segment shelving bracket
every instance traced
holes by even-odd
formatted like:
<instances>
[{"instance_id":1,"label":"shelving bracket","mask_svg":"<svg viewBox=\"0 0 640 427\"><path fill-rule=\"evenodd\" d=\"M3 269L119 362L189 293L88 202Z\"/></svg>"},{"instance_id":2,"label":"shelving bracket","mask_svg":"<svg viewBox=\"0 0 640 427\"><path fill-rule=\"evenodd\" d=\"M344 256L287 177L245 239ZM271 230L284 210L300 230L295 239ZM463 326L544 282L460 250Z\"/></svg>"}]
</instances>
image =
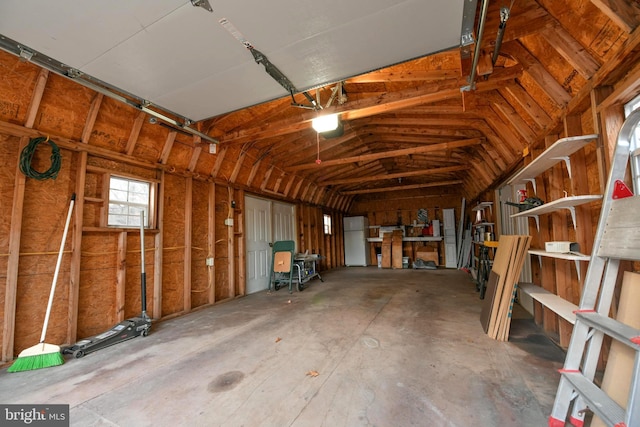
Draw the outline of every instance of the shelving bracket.
<instances>
[{"instance_id":1,"label":"shelving bracket","mask_svg":"<svg viewBox=\"0 0 640 427\"><path fill-rule=\"evenodd\" d=\"M570 157L568 156L561 156L557 157L554 157L554 159L564 161L566 167L568 172L569 179L571 179L572 178L571 167Z\"/></svg>"}]
</instances>

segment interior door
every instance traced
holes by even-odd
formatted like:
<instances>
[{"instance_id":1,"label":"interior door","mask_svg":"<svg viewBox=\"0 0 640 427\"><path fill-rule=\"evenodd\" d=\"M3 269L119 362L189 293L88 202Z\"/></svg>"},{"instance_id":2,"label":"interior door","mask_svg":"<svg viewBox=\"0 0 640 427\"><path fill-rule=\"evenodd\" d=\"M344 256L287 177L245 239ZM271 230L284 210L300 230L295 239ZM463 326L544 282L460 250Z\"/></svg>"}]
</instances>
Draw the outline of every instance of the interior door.
<instances>
[{"instance_id":1,"label":"interior door","mask_svg":"<svg viewBox=\"0 0 640 427\"><path fill-rule=\"evenodd\" d=\"M296 241L295 224L296 224L295 217L295 205L273 201L273 241L290 240Z\"/></svg>"},{"instance_id":2,"label":"interior door","mask_svg":"<svg viewBox=\"0 0 640 427\"><path fill-rule=\"evenodd\" d=\"M264 199L247 196L245 198L245 208L246 212L245 216L246 260L246 290L247 294L253 293L268 289L271 257L271 249L270 245L272 232L271 227L271 201Z\"/></svg>"}]
</instances>

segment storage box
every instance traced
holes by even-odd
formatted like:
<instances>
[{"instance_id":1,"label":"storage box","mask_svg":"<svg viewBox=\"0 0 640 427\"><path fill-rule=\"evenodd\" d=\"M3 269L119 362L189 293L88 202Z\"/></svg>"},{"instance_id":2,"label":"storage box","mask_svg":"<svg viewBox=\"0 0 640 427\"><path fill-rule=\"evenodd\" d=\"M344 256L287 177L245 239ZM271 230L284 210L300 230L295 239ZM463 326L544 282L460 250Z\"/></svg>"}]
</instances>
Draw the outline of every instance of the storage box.
<instances>
[{"instance_id":1,"label":"storage box","mask_svg":"<svg viewBox=\"0 0 640 427\"><path fill-rule=\"evenodd\" d=\"M553 241L545 243L545 249L547 252L558 253L577 252L579 251L579 247L578 243L574 242L564 241Z\"/></svg>"},{"instance_id":2,"label":"storage box","mask_svg":"<svg viewBox=\"0 0 640 427\"><path fill-rule=\"evenodd\" d=\"M420 248L416 250L416 259L419 259L423 261L431 261L435 262L436 265L439 265L439 255L437 250L433 250L429 248Z\"/></svg>"}]
</instances>

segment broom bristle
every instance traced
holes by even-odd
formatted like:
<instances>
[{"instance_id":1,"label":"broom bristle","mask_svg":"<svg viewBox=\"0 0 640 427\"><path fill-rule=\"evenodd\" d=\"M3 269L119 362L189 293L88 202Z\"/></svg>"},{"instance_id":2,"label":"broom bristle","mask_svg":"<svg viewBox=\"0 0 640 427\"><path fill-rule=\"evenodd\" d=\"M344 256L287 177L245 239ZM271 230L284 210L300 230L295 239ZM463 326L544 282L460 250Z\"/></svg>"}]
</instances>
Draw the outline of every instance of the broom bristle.
<instances>
[{"instance_id":1,"label":"broom bristle","mask_svg":"<svg viewBox=\"0 0 640 427\"><path fill-rule=\"evenodd\" d=\"M64 357L60 351L60 347L55 345L41 343L37 345L24 350L20 354L13 364L8 368L7 372L19 372L39 369L61 365L64 363Z\"/></svg>"}]
</instances>

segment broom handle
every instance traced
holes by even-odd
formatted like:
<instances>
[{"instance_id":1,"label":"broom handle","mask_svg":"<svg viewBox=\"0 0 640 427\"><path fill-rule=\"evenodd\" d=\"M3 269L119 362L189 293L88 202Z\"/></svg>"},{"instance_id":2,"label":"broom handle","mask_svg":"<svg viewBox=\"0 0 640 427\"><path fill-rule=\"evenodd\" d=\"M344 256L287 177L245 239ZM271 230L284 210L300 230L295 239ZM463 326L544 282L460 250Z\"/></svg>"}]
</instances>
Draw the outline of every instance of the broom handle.
<instances>
[{"instance_id":1,"label":"broom handle","mask_svg":"<svg viewBox=\"0 0 640 427\"><path fill-rule=\"evenodd\" d=\"M54 297L56 285L61 264L64 247L75 201L76 196L73 192L71 199L69 208L63 233L63 235L59 251L56 265L53 279L50 292L47 308L43 326L40 343L44 343Z\"/></svg>"}]
</instances>

